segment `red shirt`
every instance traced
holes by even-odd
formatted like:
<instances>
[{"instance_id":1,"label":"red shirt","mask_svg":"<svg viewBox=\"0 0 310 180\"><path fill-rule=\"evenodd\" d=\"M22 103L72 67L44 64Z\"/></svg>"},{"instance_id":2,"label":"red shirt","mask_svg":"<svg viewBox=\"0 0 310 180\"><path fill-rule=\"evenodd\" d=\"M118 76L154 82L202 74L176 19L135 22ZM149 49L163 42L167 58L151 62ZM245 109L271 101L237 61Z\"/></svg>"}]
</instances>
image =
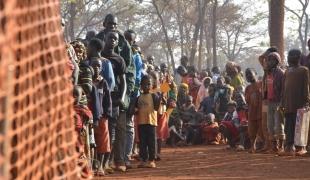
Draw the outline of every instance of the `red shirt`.
<instances>
[{"instance_id":1,"label":"red shirt","mask_svg":"<svg viewBox=\"0 0 310 180\"><path fill-rule=\"evenodd\" d=\"M267 75L267 99L270 100L274 100L274 98L275 98L273 85L274 79L273 75Z\"/></svg>"}]
</instances>

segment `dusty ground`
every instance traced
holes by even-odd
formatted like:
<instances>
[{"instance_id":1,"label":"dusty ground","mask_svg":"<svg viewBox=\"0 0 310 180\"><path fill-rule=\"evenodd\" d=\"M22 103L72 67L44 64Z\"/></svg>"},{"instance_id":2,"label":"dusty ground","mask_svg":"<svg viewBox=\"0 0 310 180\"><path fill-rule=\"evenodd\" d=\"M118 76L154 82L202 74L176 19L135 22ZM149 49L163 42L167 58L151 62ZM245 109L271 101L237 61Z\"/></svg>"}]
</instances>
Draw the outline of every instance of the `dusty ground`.
<instances>
[{"instance_id":1,"label":"dusty ground","mask_svg":"<svg viewBox=\"0 0 310 180\"><path fill-rule=\"evenodd\" d=\"M191 146L193 147L171 148L164 148L162 154L162 161L158 162L156 169L132 169L125 173L118 173L104 177L103 179L142 179L146 180L151 179L230 179L277 179L281 180L286 179L310 179L310 157L278 157L274 155L258 154L249 154L245 152L236 152L224 150L225 146Z\"/></svg>"}]
</instances>

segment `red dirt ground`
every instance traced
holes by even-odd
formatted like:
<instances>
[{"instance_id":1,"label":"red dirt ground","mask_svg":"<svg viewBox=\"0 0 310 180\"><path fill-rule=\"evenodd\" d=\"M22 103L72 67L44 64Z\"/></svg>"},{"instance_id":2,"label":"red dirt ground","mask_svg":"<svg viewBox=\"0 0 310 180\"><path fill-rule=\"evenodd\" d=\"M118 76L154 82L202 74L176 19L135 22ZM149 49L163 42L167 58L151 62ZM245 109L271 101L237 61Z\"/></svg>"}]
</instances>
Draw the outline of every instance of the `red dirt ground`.
<instances>
[{"instance_id":1,"label":"red dirt ground","mask_svg":"<svg viewBox=\"0 0 310 180\"><path fill-rule=\"evenodd\" d=\"M107 176L101 179L141 179L145 180L152 179L156 180L159 179L192 179L241 179L277 179L281 180L286 179L310 179L310 157L280 157L269 154L251 154L244 152L226 151L224 146L190 146L192 147L167 148L163 149L161 157L163 161L157 162L157 168L153 169L140 169L136 168L128 170L126 173L117 173ZM138 162L134 162L136 165Z\"/></svg>"}]
</instances>

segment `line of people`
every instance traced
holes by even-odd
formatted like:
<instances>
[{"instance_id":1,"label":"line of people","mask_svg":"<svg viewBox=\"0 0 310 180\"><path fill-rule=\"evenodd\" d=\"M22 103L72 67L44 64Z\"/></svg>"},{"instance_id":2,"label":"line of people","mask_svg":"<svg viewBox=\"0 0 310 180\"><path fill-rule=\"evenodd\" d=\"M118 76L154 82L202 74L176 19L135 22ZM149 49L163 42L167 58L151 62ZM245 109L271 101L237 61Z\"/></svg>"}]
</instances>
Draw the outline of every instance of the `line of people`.
<instances>
[{"instance_id":1,"label":"line of people","mask_svg":"<svg viewBox=\"0 0 310 180\"><path fill-rule=\"evenodd\" d=\"M156 168L156 161L161 160L160 154L162 145L166 144L172 146L199 144L228 144L229 149L243 150L248 149L250 153L260 152L277 153L281 155L306 154L307 137L309 131L299 134L299 143L295 131L296 119L307 116L309 104L309 71L310 57L302 55L299 50L294 49L288 52L288 66L286 66L278 53L276 48L272 47L258 58L264 70L264 77L258 78L254 69L247 68L244 75L239 65L233 62L227 63L223 72L217 67L213 67L211 71L207 70L198 73L194 66L188 66L189 60L185 55L181 59L181 64L175 71L171 72L167 64L163 63L156 67L153 55L145 59L135 41L136 33L130 29L122 33L117 29L117 19L113 14L108 14L103 23L104 29L97 34L92 31L88 32L85 39L79 39L72 42L67 45L69 57L68 67L72 70L72 79L74 86L74 96L75 122L78 139L77 149L80 154L79 164L83 170L82 177L89 177L93 175L101 176L118 171L124 172L132 167L131 161L136 157L140 160L139 168Z\"/></svg>"}]
</instances>

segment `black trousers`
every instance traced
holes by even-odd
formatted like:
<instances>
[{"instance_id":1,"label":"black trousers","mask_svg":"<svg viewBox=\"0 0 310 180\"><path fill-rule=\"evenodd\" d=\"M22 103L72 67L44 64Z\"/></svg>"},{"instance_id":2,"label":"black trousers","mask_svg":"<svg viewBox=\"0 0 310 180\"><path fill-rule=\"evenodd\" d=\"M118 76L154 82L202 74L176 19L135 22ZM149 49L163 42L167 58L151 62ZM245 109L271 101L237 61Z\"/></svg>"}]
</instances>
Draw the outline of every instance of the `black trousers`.
<instances>
[{"instance_id":1,"label":"black trousers","mask_svg":"<svg viewBox=\"0 0 310 180\"><path fill-rule=\"evenodd\" d=\"M144 125L138 125L139 140L140 140L139 144L140 152L140 156L144 162L148 161L146 160L153 161L155 160L156 152L156 126L148 125L150 124L146 124Z\"/></svg>"},{"instance_id":2,"label":"black trousers","mask_svg":"<svg viewBox=\"0 0 310 180\"><path fill-rule=\"evenodd\" d=\"M285 128L286 142L286 146L289 147L293 146L294 145L294 141L295 131L296 121L297 113L289 113L285 114Z\"/></svg>"}]
</instances>

